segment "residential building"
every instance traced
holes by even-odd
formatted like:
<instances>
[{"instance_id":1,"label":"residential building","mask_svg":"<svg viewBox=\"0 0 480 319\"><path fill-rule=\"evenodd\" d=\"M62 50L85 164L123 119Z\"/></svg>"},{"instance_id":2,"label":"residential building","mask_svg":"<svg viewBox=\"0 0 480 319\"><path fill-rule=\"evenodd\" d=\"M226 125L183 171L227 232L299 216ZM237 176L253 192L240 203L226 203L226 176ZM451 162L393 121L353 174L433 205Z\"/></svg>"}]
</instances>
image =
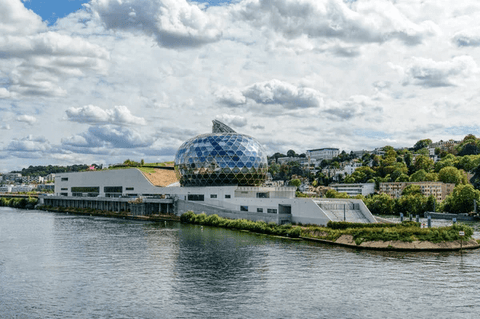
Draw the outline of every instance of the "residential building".
<instances>
[{"instance_id":1,"label":"residential building","mask_svg":"<svg viewBox=\"0 0 480 319\"><path fill-rule=\"evenodd\" d=\"M43 183L44 179L43 177L39 176L22 176L22 183L26 184L29 183Z\"/></svg>"},{"instance_id":2,"label":"residential building","mask_svg":"<svg viewBox=\"0 0 480 319\"><path fill-rule=\"evenodd\" d=\"M353 184L330 184L329 187L340 193L345 193L349 195L350 196L354 196L361 195L366 196L375 192L375 183L357 183Z\"/></svg>"},{"instance_id":3,"label":"residential building","mask_svg":"<svg viewBox=\"0 0 480 319\"><path fill-rule=\"evenodd\" d=\"M384 193L396 198L400 197L404 188L410 185L418 185L423 195L427 196L434 195L437 201L443 201L448 195L452 193L455 186L456 185L452 183L434 182L387 182L383 183L380 183L380 193Z\"/></svg>"},{"instance_id":4,"label":"residential building","mask_svg":"<svg viewBox=\"0 0 480 319\"><path fill-rule=\"evenodd\" d=\"M3 175L3 181L6 182L21 182L22 178L22 175L19 173L8 173Z\"/></svg>"},{"instance_id":5,"label":"residential building","mask_svg":"<svg viewBox=\"0 0 480 319\"><path fill-rule=\"evenodd\" d=\"M340 154L340 152L338 148L320 148L322 149L317 149L307 150L306 153L307 158L315 159L319 162L322 160L330 160L336 157Z\"/></svg>"},{"instance_id":6,"label":"residential building","mask_svg":"<svg viewBox=\"0 0 480 319\"><path fill-rule=\"evenodd\" d=\"M6 185L4 186L0 186L0 193L8 193L12 192L12 186L10 185Z\"/></svg>"},{"instance_id":7,"label":"residential building","mask_svg":"<svg viewBox=\"0 0 480 319\"><path fill-rule=\"evenodd\" d=\"M44 178L44 182L51 182L55 181L55 174L52 173L47 175Z\"/></svg>"}]
</instances>

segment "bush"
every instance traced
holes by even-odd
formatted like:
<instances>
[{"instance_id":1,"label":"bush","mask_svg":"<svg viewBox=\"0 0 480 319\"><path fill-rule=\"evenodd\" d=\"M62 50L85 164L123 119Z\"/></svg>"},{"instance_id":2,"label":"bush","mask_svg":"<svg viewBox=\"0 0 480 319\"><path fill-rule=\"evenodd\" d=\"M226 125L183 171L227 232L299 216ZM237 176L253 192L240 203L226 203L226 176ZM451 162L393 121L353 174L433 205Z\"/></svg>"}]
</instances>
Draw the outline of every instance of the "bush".
<instances>
[{"instance_id":1,"label":"bush","mask_svg":"<svg viewBox=\"0 0 480 319\"><path fill-rule=\"evenodd\" d=\"M208 216L204 213L197 215L191 211L189 211L181 215L180 219L182 222L196 224L220 227L232 229L247 230L252 232L268 234L272 235L285 236L297 238L301 235L302 231L301 227L290 225L292 224L278 225L273 222L266 223L265 221L258 221L256 222L244 219L237 219L233 220L220 217L216 214Z\"/></svg>"}]
</instances>

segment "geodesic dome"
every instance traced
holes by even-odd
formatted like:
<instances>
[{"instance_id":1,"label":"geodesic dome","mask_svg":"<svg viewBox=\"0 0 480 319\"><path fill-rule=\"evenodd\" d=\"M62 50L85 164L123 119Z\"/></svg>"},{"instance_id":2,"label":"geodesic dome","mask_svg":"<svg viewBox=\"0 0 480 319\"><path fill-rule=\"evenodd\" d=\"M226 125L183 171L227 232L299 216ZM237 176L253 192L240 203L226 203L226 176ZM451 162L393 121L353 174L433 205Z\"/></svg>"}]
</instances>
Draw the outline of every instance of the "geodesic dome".
<instances>
[{"instance_id":1,"label":"geodesic dome","mask_svg":"<svg viewBox=\"0 0 480 319\"><path fill-rule=\"evenodd\" d=\"M185 142L178 150L175 157L175 170L179 181L182 186L221 186L228 185L251 186L257 186L261 184L265 181L268 168L266 152L262 146L252 137L242 134L237 133L222 123L214 120L214 126L213 133L199 135Z\"/></svg>"}]
</instances>

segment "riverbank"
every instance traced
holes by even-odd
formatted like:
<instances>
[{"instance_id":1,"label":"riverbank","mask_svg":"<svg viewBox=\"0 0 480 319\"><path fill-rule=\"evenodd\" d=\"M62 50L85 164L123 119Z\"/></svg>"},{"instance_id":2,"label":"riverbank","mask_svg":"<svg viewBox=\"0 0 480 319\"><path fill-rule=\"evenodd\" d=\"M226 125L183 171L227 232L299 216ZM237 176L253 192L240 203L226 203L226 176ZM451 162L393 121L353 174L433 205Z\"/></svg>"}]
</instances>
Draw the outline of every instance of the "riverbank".
<instances>
[{"instance_id":1,"label":"riverbank","mask_svg":"<svg viewBox=\"0 0 480 319\"><path fill-rule=\"evenodd\" d=\"M38 202L38 198L26 196L21 196L17 197L13 196L0 196L0 206L3 207L9 207L23 209L34 209Z\"/></svg>"},{"instance_id":2,"label":"riverbank","mask_svg":"<svg viewBox=\"0 0 480 319\"><path fill-rule=\"evenodd\" d=\"M180 217L172 214L163 214L141 215L131 215L124 211L120 212L115 212L103 210L99 210L87 208L81 208L59 207L45 206L41 206L36 208L38 210L61 213L65 213L82 215L95 216L109 217L114 218L119 218L133 220L139 220L156 222L165 221L175 221L180 222Z\"/></svg>"},{"instance_id":3,"label":"riverbank","mask_svg":"<svg viewBox=\"0 0 480 319\"><path fill-rule=\"evenodd\" d=\"M187 212L181 216L181 221L187 223L234 229L255 233L292 238L298 238L303 240L319 242L359 249L387 250L398 251L442 251L480 248L480 244L472 237L473 229L465 225L455 225L446 227L430 228L421 228L420 223L412 222L406 222L395 224L366 224L342 222L331 222L325 227L310 225L278 225L261 221L255 222L241 219L231 220L219 217L215 215L196 214L192 212Z\"/></svg>"}]
</instances>

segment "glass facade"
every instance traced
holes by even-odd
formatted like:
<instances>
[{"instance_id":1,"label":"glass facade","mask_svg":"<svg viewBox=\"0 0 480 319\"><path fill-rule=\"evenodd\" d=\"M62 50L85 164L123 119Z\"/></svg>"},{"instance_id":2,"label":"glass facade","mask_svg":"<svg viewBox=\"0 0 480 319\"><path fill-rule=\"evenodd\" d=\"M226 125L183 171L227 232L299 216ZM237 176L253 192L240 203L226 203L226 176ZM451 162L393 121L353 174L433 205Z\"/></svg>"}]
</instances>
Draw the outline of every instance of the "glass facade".
<instances>
[{"instance_id":1,"label":"glass facade","mask_svg":"<svg viewBox=\"0 0 480 319\"><path fill-rule=\"evenodd\" d=\"M255 186L261 185L265 181L268 168L266 152L262 146L254 139L246 135L233 132L224 132L199 135L185 142L178 150L175 157L175 170L179 181L182 186L222 186L226 185Z\"/></svg>"}]
</instances>

